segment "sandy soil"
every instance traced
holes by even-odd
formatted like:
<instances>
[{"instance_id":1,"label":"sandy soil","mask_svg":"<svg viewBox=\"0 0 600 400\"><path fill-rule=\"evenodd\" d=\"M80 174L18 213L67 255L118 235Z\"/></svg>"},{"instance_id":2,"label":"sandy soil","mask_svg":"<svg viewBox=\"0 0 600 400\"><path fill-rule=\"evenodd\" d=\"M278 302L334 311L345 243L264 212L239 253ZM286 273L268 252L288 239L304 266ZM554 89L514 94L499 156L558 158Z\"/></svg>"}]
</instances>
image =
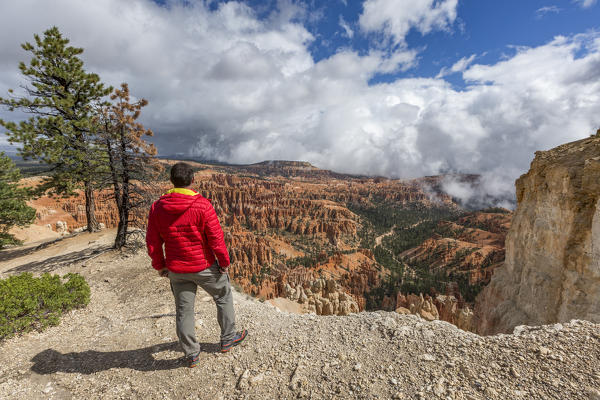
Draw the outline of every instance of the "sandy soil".
<instances>
[{"instance_id":1,"label":"sandy soil","mask_svg":"<svg viewBox=\"0 0 600 400\"><path fill-rule=\"evenodd\" d=\"M283 311L296 314L303 314L304 312L301 304L298 303L285 298L278 297L266 301L268 303Z\"/></svg>"},{"instance_id":2,"label":"sandy soil","mask_svg":"<svg viewBox=\"0 0 600 400\"><path fill-rule=\"evenodd\" d=\"M7 274L29 271L34 272L48 272L74 262L95 257L111 248L117 231L113 228L91 233L84 232L79 234L65 237L59 237L53 240L30 241L27 245L0 250L0 277Z\"/></svg>"},{"instance_id":3,"label":"sandy soil","mask_svg":"<svg viewBox=\"0 0 600 400\"><path fill-rule=\"evenodd\" d=\"M10 230L10 234L14 235L17 239L22 241L26 245L34 244L38 244L63 237L59 233L53 230L49 227L45 225L31 225L25 228L17 227Z\"/></svg>"}]
</instances>

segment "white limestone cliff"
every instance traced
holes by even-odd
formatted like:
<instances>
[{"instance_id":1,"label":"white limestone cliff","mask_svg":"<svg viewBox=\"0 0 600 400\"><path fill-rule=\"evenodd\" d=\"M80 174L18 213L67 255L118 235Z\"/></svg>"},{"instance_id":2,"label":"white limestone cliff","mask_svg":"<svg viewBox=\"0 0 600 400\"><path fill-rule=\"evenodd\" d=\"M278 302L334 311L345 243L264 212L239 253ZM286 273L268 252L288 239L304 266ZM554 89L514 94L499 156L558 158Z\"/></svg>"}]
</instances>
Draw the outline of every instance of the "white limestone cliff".
<instances>
[{"instance_id":1,"label":"white limestone cliff","mask_svg":"<svg viewBox=\"0 0 600 400\"><path fill-rule=\"evenodd\" d=\"M506 257L504 265L496 270L489 284L478 297L475 312L478 333L490 334L511 332L516 325L538 325L579 319L600 322L600 202L600 135L586 139L566 144L545 152L537 152L528 173L520 177L516 182L517 206L506 242Z\"/></svg>"}]
</instances>

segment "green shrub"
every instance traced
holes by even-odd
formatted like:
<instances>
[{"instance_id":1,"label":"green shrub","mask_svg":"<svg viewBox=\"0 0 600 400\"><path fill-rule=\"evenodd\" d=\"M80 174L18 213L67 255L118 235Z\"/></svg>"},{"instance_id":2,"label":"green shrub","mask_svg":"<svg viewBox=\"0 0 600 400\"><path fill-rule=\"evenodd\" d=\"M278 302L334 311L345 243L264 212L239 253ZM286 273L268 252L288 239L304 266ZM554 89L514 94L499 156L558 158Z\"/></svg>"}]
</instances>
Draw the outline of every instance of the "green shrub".
<instances>
[{"instance_id":1,"label":"green shrub","mask_svg":"<svg viewBox=\"0 0 600 400\"><path fill-rule=\"evenodd\" d=\"M0 281L0 341L19 333L35 330L42 330L48 326L57 325L63 312L76 308L82 307L88 304L90 299L90 287L81 275L70 273L65 275L62 279L67 279L64 283L59 276L46 273L36 278L30 273L23 273Z\"/></svg>"}]
</instances>

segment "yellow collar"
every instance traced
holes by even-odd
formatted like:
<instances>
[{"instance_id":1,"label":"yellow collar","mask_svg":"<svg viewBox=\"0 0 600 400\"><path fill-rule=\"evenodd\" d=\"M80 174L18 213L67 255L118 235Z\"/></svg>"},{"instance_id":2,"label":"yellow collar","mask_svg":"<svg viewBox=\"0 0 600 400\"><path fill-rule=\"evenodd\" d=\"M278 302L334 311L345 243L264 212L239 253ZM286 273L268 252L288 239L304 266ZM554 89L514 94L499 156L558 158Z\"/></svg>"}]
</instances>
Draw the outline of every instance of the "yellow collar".
<instances>
[{"instance_id":1,"label":"yellow collar","mask_svg":"<svg viewBox=\"0 0 600 400\"><path fill-rule=\"evenodd\" d=\"M166 192L165 194L175 193L193 196L200 194L192 190L184 188L173 188Z\"/></svg>"}]
</instances>

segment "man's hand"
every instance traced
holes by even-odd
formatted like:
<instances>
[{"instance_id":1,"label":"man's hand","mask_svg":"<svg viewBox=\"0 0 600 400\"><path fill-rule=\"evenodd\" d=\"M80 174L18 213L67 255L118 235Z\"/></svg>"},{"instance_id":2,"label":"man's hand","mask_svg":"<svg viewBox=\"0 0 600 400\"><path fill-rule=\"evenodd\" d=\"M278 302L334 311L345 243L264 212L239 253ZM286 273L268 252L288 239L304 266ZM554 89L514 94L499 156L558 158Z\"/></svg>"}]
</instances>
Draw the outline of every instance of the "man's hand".
<instances>
[{"instance_id":1,"label":"man's hand","mask_svg":"<svg viewBox=\"0 0 600 400\"><path fill-rule=\"evenodd\" d=\"M228 267L219 267L219 270L221 274L227 274L229 269L229 265Z\"/></svg>"},{"instance_id":2,"label":"man's hand","mask_svg":"<svg viewBox=\"0 0 600 400\"><path fill-rule=\"evenodd\" d=\"M169 272L170 271L166 268L163 268L159 270L158 271L159 276L163 277L167 277Z\"/></svg>"}]
</instances>

